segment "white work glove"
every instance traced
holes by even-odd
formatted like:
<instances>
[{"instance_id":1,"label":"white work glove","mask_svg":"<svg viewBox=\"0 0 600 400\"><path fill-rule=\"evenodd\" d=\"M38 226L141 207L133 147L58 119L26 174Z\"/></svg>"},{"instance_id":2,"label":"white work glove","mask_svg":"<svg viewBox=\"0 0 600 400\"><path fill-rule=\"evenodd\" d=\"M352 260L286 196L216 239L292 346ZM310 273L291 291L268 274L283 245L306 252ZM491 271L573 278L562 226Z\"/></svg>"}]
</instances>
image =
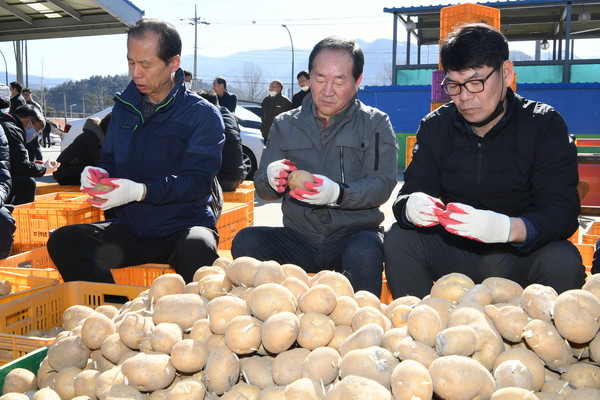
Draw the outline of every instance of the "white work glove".
<instances>
[{"instance_id":1,"label":"white work glove","mask_svg":"<svg viewBox=\"0 0 600 400\"><path fill-rule=\"evenodd\" d=\"M60 163L54 160L49 160L51 159L47 160L43 163L43 167L46 169L46 173L52 173L56 171L60 165Z\"/></svg>"},{"instance_id":2,"label":"white work glove","mask_svg":"<svg viewBox=\"0 0 600 400\"><path fill-rule=\"evenodd\" d=\"M81 185L80 188L81 191L86 192L92 189L96 183L100 182L100 180L105 178L109 178L109 175L107 171L101 168L92 166L86 166L82 172L80 178Z\"/></svg>"},{"instance_id":3,"label":"white work glove","mask_svg":"<svg viewBox=\"0 0 600 400\"><path fill-rule=\"evenodd\" d=\"M509 216L491 211L487 210L480 210L464 204L458 203L450 203L446 205L446 209L439 218L440 223L444 226L447 231L454 234L486 243L505 243L509 241L511 230L511 220Z\"/></svg>"},{"instance_id":4,"label":"white work glove","mask_svg":"<svg viewBox=\"0 0 600 400\"><path fill-rule=\"evenodd\" d=\"M105 178L99 182L103 184L115 186L116 187L108 192L101 192L93 190L88 191L88 194L93 197L87 200L88 203L102 210L105 210L126 204L135 201L140 201L145 197L146 191L146 185L126 179L110 178Z\"/></svg>"},{"instance_id":5,"label":"white work glove","mask_svg":"<svg viewBox=\"0 0 600 400\"><path fill-rule=\"evenodd\" d=\"M290 192L290 196L298 200L314 205L326 205L335 203L340 194L340 185L323 175L313 174L313 182L304 182L305 189L297 188L291 191Z\"/></svg>"},{"instance_id":6,"label":"white work glove","mask_svg":"<svg viewBox=\"0 0 600 400\"><path fill-rule=\"evenodd\" d=\"M297 170L295 163L291 161L286 159L282 159L271 163L267 167L267 174L268 182L272 189L279 193L283 193L287 187L288 183L287 179L290 172Z\"/></svg>"},{"instance_id":7,"label":"white work glove","mask_svg":"<svg viewBox=\"0 0 600 400\"><path fill-rule=\"evenodd\" d=\"M422 227L430 227L439 224L438 217L445 209L443 202L438 199L421 192L416 192L409 195L405 208L405 214L408 221L417 226Z\"/></svg>"}]
</instances>

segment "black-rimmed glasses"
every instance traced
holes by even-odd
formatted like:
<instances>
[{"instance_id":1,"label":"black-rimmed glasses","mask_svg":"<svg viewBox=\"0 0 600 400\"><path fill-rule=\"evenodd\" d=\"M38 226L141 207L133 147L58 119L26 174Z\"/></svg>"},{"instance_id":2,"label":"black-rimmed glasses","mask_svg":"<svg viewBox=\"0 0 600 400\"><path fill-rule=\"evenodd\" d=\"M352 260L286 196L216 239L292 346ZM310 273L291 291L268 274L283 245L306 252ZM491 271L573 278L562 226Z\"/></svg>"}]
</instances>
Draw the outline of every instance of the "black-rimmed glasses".
<instances>
[{"instance_id":1,"label":"black-rimmed glasses","mask_svg":"<svg viewBox=\"0 0 600 400\"><path fill-rule=\"evenodd\" d=\"M445 93L446 93L450 96L455 96L461 93L463 86L469 93L480 93L485 89L484 84L491 76L498 69L493 69L485 78L481 79L476 79L467 81L463 83L449 82L442 82L441 85Z\"/></svg>"}]
</instances>

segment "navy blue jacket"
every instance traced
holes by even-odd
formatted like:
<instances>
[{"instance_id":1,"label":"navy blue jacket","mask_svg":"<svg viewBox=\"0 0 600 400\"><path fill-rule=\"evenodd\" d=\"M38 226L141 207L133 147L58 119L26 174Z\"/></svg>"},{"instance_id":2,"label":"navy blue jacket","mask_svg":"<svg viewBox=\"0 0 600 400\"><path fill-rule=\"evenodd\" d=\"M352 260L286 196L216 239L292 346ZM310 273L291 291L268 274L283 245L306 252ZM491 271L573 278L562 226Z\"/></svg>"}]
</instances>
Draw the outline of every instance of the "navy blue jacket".
<instances>
[{"instance_id":1,"label":"navy blue jacket","mask_svg":"<svg viewBox=\"0 0 600 400\"><path fill-rule=\"evenodd\" d=\"M224 141L224 124L219 110L193 92L186 90L183 81L183 72L180 68L176 73L176 84L165 101L158 106L154 114L145 121L141 109L143 97L132 81L124 91L116 94L112 117L108 128L106 140L102 148L99 166L107 170L112 178L124 178L146 184L147 192L143 201L130 203L115 209L118 218L130 232L140 237L154 238L163 237L193 226L215 227L216 220L209 206L211 199L211 184L221 165L221 153Z\"/></svg>"}]
</instances>

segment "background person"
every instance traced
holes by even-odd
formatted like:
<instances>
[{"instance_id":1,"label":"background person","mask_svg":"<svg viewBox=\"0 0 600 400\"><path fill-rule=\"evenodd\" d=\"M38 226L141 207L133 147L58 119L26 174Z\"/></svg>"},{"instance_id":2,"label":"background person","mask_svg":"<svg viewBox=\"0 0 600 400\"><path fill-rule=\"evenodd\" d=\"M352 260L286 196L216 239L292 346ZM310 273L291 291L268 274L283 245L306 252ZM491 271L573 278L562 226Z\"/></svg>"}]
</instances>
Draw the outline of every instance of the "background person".
<instances>
[{"instance_id":1,"label":"background person","mask_svg":"<svg viewBox=\"0 0 600 400\"><path fill-rule=\"evenodd\" d=\"M379 227L385 217L378 207L387 201L397 183L397 142L388 116L379 110L365 105L358 99L357 92L362 78L364 54L355 41L334 37L321 40L312 50L309 59L311 94L304 101L305 106L280 115L275 119L254 181L257 194L264 200L269 201L282 199L283 227L248 227L237 233L232 244L232 257L249 256L262 260L274 260L282 264L292 262L312 274L324 269L332 269L345 273L355 290L367 290L379 296L381 292L383 263L382 234ZM313 181L291 192L286 182L289 172L297 169L307 170L313 175Z\"/></svg>"},{"instance_id":2,"label":"background person","mask_svg":"<svg viewBox=\"0 0 600 400\"><path fill-rule=\"evenodd\" d=\"M217 248L218 239L215 216L210 206L212 183L220 167L224 125L218 110L195 93L184 88L183 71L180 67L182 43L179 34L171 24L153 19L142 19L129 28L127 38L127 59L132 80L124 91L115 95L115 103L98 167L88 166L82 173L81 188L95 198L89 202L102 210L114 210L117 219L91 224L67 225L56 230L50 235L47 246L50 255L65 281L80 280L113 283L111 269L150 263L167 263L189 283L199 266L210 265L218 257ZM92 190L98 182L116 187L106 193Z\"/></svg>"},{"instance_id":3,"label":"background person","mask_svg":"<svg viewBox=\"0 0 600 400\"><path fill-rule=\"evenodd\" d=\"M446 74L442 85L453 101L426 116L420 123L413 157L404 174L405 182L393 206L396 222L387 233L384 241L386 277L394 298L406 295L423 297L429 293L433 282L442 276L454 272L464 273L478 283L488 277L496 276L510 279L524 286L535 283L551 286L559 293L569 289L581 288L586 280L581 258L575 246L567 240L577 229L579 212L577 150L562 116L548 105L522 98L509 89L515 76L506 38L495 28L482 24L468 24L451 33L443 43L440 50L441 61Z\"/></svg>"},{"instance_id":4,"label":"background person","mask_svg":"<svg viewBox=\"0 0 600 400\"><path fill-rule=\"evenodd\" d=\"M22 90L23 88L20 82L12 81L9 85L11 95L10 102L10 108L9 113L11 114L15 112L17 108L27 103L22 95Z\"/></svg>"},{"instance_id":5,"label":"background person","mask_svg":"<svg viewBox=\"0 0 600 400\"><path fill-rule=\"evenodd\" d=\"M303 70L298 73L297 76L298 85L301 90L292 96L292 108L296 108L300 107L305 96L310 93L310 76L307 70Z\"/></svg>"},{"instance_id":6,"label":"background person","mask_svg":"<svg viewBox=\"0 0 600 400\"><path fill-rule=\"evenodd\" d=\"M225 78L219 76L214 79L213 84L213 89L216 93L218 97L219 105L227 108L230 112L234 113L237 106L237 96L234 94L227 91L227 83Z\"/></svg>"},{"instance_id":7,"label":"background person","mask_svg":"<svg viewBox=\"0 0 600 400\"><path fill-rule=\"evenodd\" d=\"M10 160L8 140L1 125L0 126L0 259L6 259L10 254L14 240L14 233L16 229L14 217L12 217L11 210L7 207L11 189Z\"/></svg>"},{"instance_id":8,"label":"background person","mask_svg":"<svg viewBox=\"0 0 600 400\"><path fill-rule=\"evenodd\" d=\"M264 139L267 140L271 126L275 117L280 114L291 109L291 103L289 99L282 95L283 83L278 80L273 80L269 86L269 93L263 100L261 104L261 132Z\"/></svg>"}]
</instances>

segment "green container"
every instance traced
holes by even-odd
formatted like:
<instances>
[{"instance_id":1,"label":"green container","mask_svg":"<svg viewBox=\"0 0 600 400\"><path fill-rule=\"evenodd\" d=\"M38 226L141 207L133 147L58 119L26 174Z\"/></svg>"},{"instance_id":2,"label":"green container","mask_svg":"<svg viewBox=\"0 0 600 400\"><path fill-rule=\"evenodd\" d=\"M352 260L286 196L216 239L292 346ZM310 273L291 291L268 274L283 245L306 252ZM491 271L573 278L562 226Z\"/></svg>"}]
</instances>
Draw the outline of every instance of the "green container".
<instances>
[{"instance_id":1,"label":"green container","mask_svg":"<svg viewBox=\"0 0 600 400\"><path fill-rule=\"evenodd\" d=\"M415 133L396 133L396 136L398 144L398 168L402 170L406 168L406 137L415 135Z\"/></svg>"},{"instance_id":2,"label":"green container","mask_svg":"<svg viewBox=\"0 0 600 400\"><path fill-rule=\"evenodd\" d=\"M0 367L0 388L4 388L4 382L6 377L9 372L17 368L23 368L31 371L36 374L42 361L47 355L48 347L42 347L31 352L27 354Z\"/></svg>"}]
</instances>

